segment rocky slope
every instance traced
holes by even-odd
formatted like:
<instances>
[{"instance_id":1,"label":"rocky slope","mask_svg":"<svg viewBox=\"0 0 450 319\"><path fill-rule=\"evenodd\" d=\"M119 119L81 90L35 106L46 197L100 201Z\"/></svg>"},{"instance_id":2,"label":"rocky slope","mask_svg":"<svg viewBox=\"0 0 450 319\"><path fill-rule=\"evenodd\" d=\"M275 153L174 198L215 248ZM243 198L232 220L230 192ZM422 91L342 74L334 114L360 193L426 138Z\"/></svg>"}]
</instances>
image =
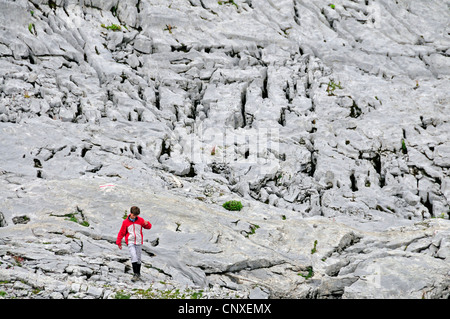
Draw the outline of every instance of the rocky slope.
<instances>
[{"instance_id":1,"label":"rocky slope","mask_svg":"<svg viewBox=\"0 0 450 319\"><path fill-rule=\"evenodd\" d=\"M256 1L176 0L172 1L108 0L24 0L0 2L0 297L53 298L176 297L341 298L449 298L450 224L449 220L450 176L450 72L449 1L420 1ZM125 211L135 204L154 225L144 246L144 282L131 285L128 252L113 245ZM221 205L228 200L240 200L244 207L240 212L228 212Z\"/></svg>"}]
</instances>

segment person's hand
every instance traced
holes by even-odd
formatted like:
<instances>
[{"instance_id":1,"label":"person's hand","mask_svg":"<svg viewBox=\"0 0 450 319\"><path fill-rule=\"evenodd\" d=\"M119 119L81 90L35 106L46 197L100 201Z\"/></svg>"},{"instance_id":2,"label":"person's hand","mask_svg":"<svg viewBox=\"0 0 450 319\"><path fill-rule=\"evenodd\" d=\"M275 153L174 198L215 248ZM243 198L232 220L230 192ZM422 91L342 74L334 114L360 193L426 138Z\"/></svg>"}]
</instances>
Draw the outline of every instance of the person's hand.
<instances>
[{"instance_id":1,"label":"person's hand","mask_svg":"<svg viewBox=\"0 0 450 319\"><path fill-rule=\"evenodd\" d=\"M118 246L119 249L122 249L122 245L120 243Z\"/></svg>"},{"instance_id":2,"label":"person's hand","mask_svg":"<svg viewBox=\"0 0 450 319\"><path fill-rule=\"evenodd\" d=\"M145 221L144 225L147 226L148 226L149 221L148 223L148 221Z\"/></svg>"}]
</instances>

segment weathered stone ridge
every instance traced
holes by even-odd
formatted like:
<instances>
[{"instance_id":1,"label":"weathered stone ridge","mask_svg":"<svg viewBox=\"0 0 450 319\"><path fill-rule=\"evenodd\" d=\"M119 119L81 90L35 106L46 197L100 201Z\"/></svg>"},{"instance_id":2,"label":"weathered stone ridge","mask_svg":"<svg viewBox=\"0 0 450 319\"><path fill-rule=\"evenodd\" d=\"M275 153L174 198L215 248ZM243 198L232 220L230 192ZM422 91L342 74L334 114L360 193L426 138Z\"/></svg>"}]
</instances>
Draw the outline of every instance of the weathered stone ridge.
<instances>
[{"instance_id":1,"label":"weathered stone ridge","mask_svg":"<svg viewBox=\"0 0 450 319\"><path fill-rule=\"evenodd\" d=\"M312 1L120 0L0 0L0 296L32 298L113 298L124 294L136 297L161 297L182 286L186 294L171 297L202 297L343 298L449 298L450 187L450 41L448 25L449 6L445 1L323 0ZM154 225L144 245L145 282L134 286L139 292L128 290L130 266L126 252L117 250L114 241L125 210L136 204ZM221 205L228 200L240 200L244 208L238 212L227 212Z\"/></svg>"}]
</instances>

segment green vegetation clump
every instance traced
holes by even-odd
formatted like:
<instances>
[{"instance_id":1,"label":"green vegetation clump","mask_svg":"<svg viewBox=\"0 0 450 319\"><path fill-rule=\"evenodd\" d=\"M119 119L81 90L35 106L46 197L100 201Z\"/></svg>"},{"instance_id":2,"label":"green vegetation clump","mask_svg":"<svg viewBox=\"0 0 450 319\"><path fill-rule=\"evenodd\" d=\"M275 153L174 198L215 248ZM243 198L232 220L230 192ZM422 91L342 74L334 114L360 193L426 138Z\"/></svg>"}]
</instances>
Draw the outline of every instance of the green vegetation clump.
<instances>
[{"instance_id":1,"label":"green vegetation clump","mask_svg":"<svg viewBox=\"0 0 450 319\"><path fill-rule=\"evenodd\" d=\"M121 31L121 27L120 25L112 24L108 26L104 25L106 24L101 24L101 28L102 27L108 30L117 31Z\"/></svg>"},{"instance_id":2,"label":"green vegetation clump","mask_svg":"<svg viewBox=\"0 0 450 319\"><path fill-rule=\"evenodd\" d=\"M335 95L334 92L337 88L339 89L343 89L343 88L340 81L337 83L336 83L332 80L327 84L327 88L326 91L330 97Z\"/></svg>"},{"instance_id":3,"label":"green vegetation clump","mask_svg":"<svg viewBox=\"0 0 450 319\"><path fill-rule=\"evenodd\" d=\"M406 143L404 139L402 139L401 141L401 145L403 146L401 146L403 154L407 154L407 150Z\"/></svg>"},{"instance_id":4,"label":"green vegetation clump","mask_svg":"<svg viewBox=\"0 0 450 319\"><path fill-rule=\"evenodd\" d=\"M34 23L29 23L28 28L29 32L34 35L37 35L36 29Z\"/></svg>"},{"instance_id":5,"label":"green vegetation clump","mask_svg":"<svg viewBox=\"0 0 450 319\"><path fill-rule=\"evenodd\" d=\"M313 254L317 252L317 251L316 247L318 242L317 241L316 239L314 242L314 246L311 250L311 254Z\"/></svg>"},{"instance_id":6,"label":"green vegetation clump","mask_svg":"<svg viewBox=\"0 0 450 319\"><path fill-rule=\"evenodd\" d=\"M68 218L65 219L79 224L85 227L89 227L89 223L86 221L85 220L79 221L77 217L76 218L76 213L69 213L71 214L67 214L63 216Z\"/></svg>"},{"instance_id":7,"label":"green vegetation clump","mask_svg":"<svg viewBox=\"0 0 450 319\"><path fill-rule=\"evenodd\" d=\"M151 287L147 289L134 289L132 293L127 294L122 291L117 292L115 295L115 299L130 299L132 295L134 298L141 299L201 299L203 296L203 290L198 290L188 289L181 291L175 288L171 289L158 289Z\"/></svg>"},{"instance_id":8,"label":"green vegetation clump","mask_svg":"<svg viewBox=\"0 0 450 319\"><path fill-rule=\"evenodd\" d=\"M234 5L238 10L238 5L233 1L235 0L224 0L222 1L218 1L219 6L220 5L222 5L225 4L223 5L229 4Z\"/></svg>"},{"instance_id":9,"label":"green vegetation clump","mask_svg":"<svg viewBox=\"0 0 450 319\"><path fill-rule=\"evenodd\" d=\"M231 200L233 201L228 201L223 204L222 206L226 209L230 211L239 211L241 210L243 206L241 202L239 201Z\"/></svg>"},{"instance_id":10,"label":"green vegetation clump","mask_svg":"<svg viewBox=\"0 0 450 319\"><path fill-rule=\"evenodd\" d=\"M58 215L50 214L50 216L63 217L65 217L65 221L66 220L77 223L82 226L87 227L91 226L90 225L86 219L82 212L82 210L77 207L77 211L73 213L70 213L62 215ZM81 220L79 220L79 217L81 217Z\"/></svg>"},{"instance_id":11,"label":"green vegetation clump","mask_svg":"<svg viewBox=\"0 0 450 319\"><path fill-rule=\"evenodd\" d=\"M120 291L115 294L115 299L130 299L131 296L128 294L126 294L122 291Z\"/></svg>"},{"instance_id":12,"label":"green vegetation clump","mask_svg":"<svg viewBox=\"0 0 450 319\"><path fill-rule=\"evenodd\" d=\"M255 234L256 230L256 229L260 228L260 226L256 224L250 224L249 230L250 230L247 234L246 238L247 237L250 235L251 235Z\"/></svg>"},{"instance_id":13,"label":"green vegetation clump","mask_svg":"<svg viewBox=\"0 0 450 319\"><path fill-rule=\"evenodd\" d=\"M304 277L306 279L308 279L314 276L314 272L312 266L308 266L306 270L308 271L308 274L305 275L301 273L298 273L298 275Z\"/></svg>"}]
</instances>

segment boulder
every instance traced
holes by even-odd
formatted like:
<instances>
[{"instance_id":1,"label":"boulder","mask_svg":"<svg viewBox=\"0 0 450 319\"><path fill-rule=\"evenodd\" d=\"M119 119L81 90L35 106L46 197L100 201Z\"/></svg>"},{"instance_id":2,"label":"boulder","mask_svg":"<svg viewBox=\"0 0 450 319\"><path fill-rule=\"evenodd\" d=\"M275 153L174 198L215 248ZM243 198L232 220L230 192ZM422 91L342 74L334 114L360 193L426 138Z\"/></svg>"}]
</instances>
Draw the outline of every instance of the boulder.
<instances>
[{"instance_id":1,"label":"boulder","mask_svg":"<svg viewBox=\"0 0 450 319\"><path fill-rule=\"evenodd\" d=\"M263 1L174 1L169 6L163 1L114 0L70 1L0 1L0 271L8 298L86 298L145 297L132 289L150 289L149 281L164 282L151 287L156 296L181 287L184 293L205 291L204 297L236 296L266 298L448 298L448 286L449 148L448 104L449 100L448 37L445 33L448 8L443 1L384 2L343 0L333 5L324 0L311 2L283 1L273 4ZM131 265L126 250L118 251L114 242L125 211L136 204L154 225L143 245L144 283L129 284ZM230 200L240 200L244 208L240 211L228 211L221 205Z\"/></svg>"}]
</instances>

